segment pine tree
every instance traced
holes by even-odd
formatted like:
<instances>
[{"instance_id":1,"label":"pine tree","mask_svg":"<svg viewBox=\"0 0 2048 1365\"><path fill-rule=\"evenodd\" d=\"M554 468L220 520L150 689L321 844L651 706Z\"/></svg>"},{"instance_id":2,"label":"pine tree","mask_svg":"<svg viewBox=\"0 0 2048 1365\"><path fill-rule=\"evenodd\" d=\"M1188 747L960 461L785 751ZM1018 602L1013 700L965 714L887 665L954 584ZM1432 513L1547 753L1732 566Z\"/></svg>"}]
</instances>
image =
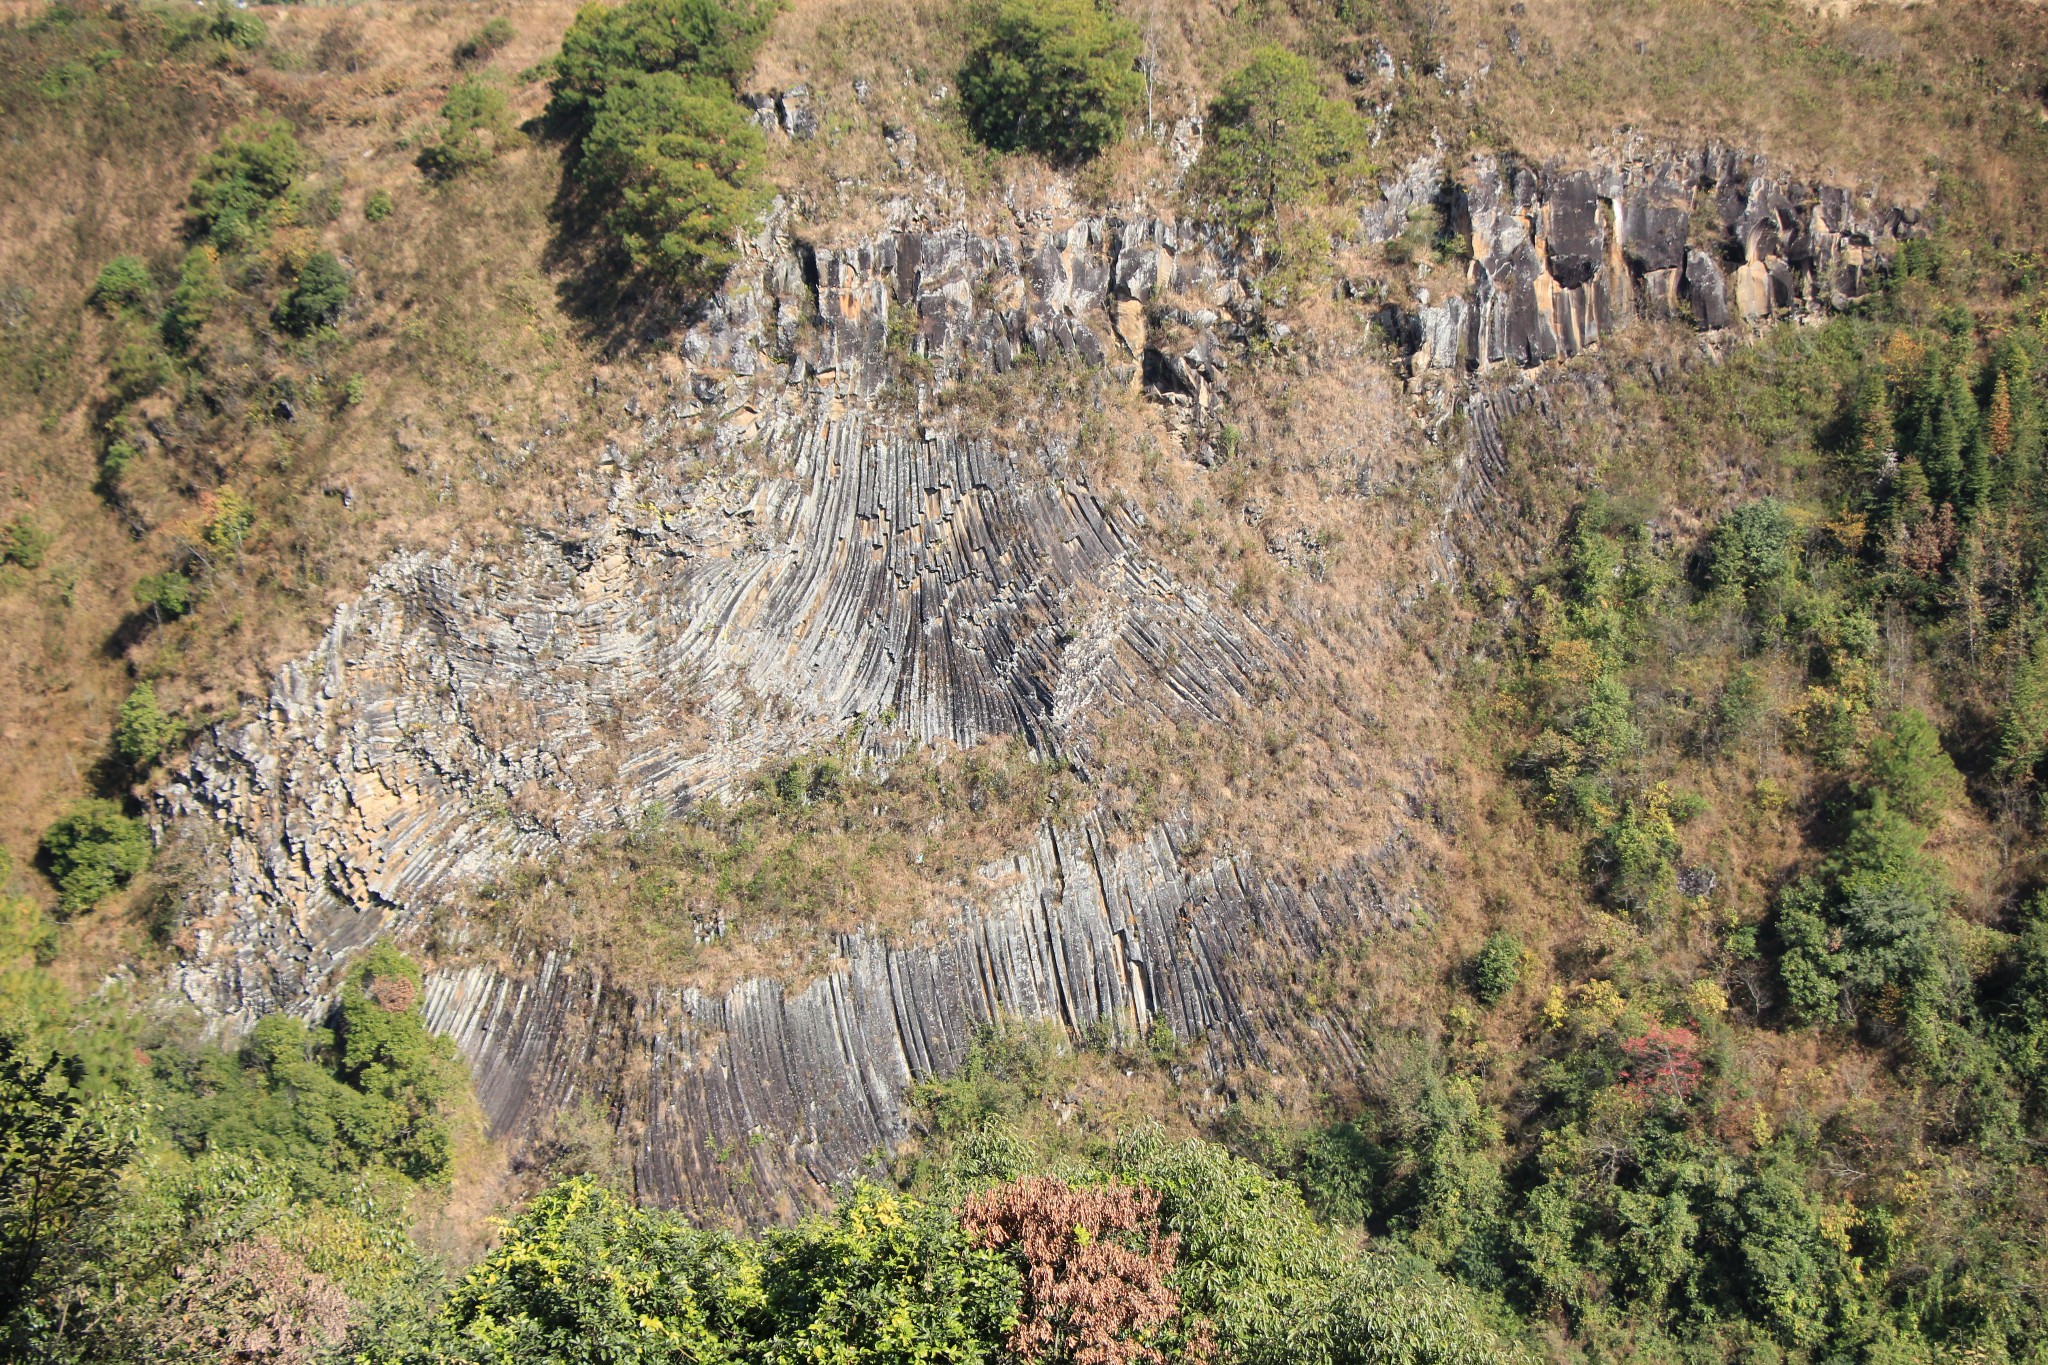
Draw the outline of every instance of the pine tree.
<instances>
[{"instance_id":1,"label":"pine tree","mask_svg":"<svg viewBox=\"0 0 2048 1365\"><path fill-rule=\"evenodd\" d=\"M1890 487L1889 519L1901 525L1910 526L1924 520L1933 511L1930 482L1918 459L1909 456L1901 461Z\"/></svg>"},{"instance_id":2,"label":"pine tree","mask_svg":"<svg viewBox=\"0 0 2048 1365\"><path fill-rule=\"evenodd\" d=\"M2004 451L1993 450L1999 458L1997 481L2000 488L2023 495L2033 487L2043 444L2043 431L2038 402L2034 391L2033 366L2029 351L2017 336L2007 336L1993 352L1993 365L1997 375L1992 396L1995 406L2002 387L2007 407L2007 445Z\"/></svg>"},{"instance_id":3,"label":"pine tree","mask_svg":"<svg viewBox=\"0 0 2048 1365\"><path fill-rule=\"evenodd\" d=\"M1980 431L1969 443L1964 453L1957 508L1965 520L1975 517L1988 502L1991 488L1991 457L1986 433Z\"/></svg>"},{"instance_id":4,"label":"pine tree","mask_svg":"<svg viewBox=\"0 0 2048 1365\"><path fill-rule=\"evenodd\" d=\"M1896 446L1896 433L1882 373L1876 366L1866 369L1859 388L1854 409L1853 458L1858 473L1876 476L1884 467L1888 455Z\"/></svg>"},{"instance_id":5,"label":"pine tree","mask_svg":"<svg viewBox=\"0 0 2048 1365\"><path fill-rule=\"evenodd\" d=\"M1925 471L1933 502L1955 504L1960 500L1965 445L1963 417L1951 391L1941 393L1934 401L1931 439L1926 455Z\"/></svg>"},{"instance_id":6,"label":"pine tree","mask_svg":"<svg viewBox=\"0 0 2048 1365\"><path fill-rule=\"evenodd\" d=\"M2012 409L2010 384L2006 373L2000 372L1996 376L1986 421L1984 435L1991 454L2001 460L2010 454L2012 446Z\"/></svg>"}]
</instances>

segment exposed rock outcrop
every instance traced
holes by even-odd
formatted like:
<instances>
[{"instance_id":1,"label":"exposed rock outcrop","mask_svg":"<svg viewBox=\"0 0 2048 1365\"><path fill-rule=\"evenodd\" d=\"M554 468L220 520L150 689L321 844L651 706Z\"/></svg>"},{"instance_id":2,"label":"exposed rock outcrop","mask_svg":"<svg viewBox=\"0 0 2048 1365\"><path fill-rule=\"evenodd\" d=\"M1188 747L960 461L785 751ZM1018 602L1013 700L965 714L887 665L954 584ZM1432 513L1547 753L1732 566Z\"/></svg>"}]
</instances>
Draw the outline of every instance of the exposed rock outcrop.
<instances>
[{"instance_id":1,"label":"exposed rock outcrop","mask_svg":"<svg viewBox=\"0 0 2048 1365\"><path fill-rule=\"evenodd\" d=\"M1198 418L1228 398L1232 347L1280 333L1243 258L1218 234L1139 215L1023 225L1005 234L907 223L851 246L807 245L769 231L678 346L681 362L656 410L633 409L642 449L607 453L608 496L507 553L395 558L254 715L215 731L156 805L163 823L213 850L178 984L225 1027L277 1008L313 1010L348 956L379 933L414 930L433 903L466 882L620 824L656 801L677 807L859 726L875 753L1016 734L1043 753L1076 752L1106 712L1218 718L1289 666L1289 646L1146 562L1131 512L1052 472L1059 462L915 427L920 398L876 402L885 382L1005 372L1027 353L1112 368ZM505 944L496 967L456 952L429 977L428 1013L463 1046L495 1126L515 1131L581 1094L600 1097L633 1139L643 1189L653 1197L774 1217L863 1166L903 1134L902 1097L913 1079L957 1062L976 1023L1006 1012L1201 1038L1215 1074L1294 1056L1341 1068L1354 1046L1345 1017L1304 1009L1302 975L1330 942L1405 917L1412 898L1402 836L1301 891L1229 853L1196 859L1159 828L1119 852L1089 826L1017 832L1026 848L981 896L898 943L858 934L840 942L834 970L798 991L760 979L718 997L615 985L584 964ZM1434 220L1470 241L1462 282L1406 313L1381 285L1353 288L1433 394L1491 367L1530 367L1587 350L1637 317L1685 310L1709 331L1853 299L1888 239L1916 230L1911 217L1714 152L1695 158L1613 157L1587 168L1411 167L1358 220L1363 241L1383 244ZM1552 401L1542 386L1485 382L1471 402L1465 479L1443 515L1483 509L1505 461L1502 421ZM803 137L816 117L799 90L760 105L762 122Z\"/></svg>"},{"instance_id":2,"label":"exposed rock outcrop","mask_svg":"<svg viewBox=\"0 0 2048 1365\"><path fill-rule=\"evenodd\" d=\"M1302 973L1333 943L1408 917L1408 908L1381 871L1402 866L1398 846L1299 892L1226 857L1190 875L1167 830L1117 853L1086 829L1047 831L1004 871L1007 889L914 942L892 944L862 935L840 944L840 969L796 992L768 979L748 982L722 996L618 990L552 957L517 977L479 966L440 971L430 977L425 1004L431 1026L451 1034L474 1065L479 1096L496 1130L511 1131L585 1097L599 1101L631 1138L642 1197L758 1219L784 1217L819 1200L834 1184L867 1170L906 1134L905 1095L914 1080L952 1070L980 1025L1000 1015L1057 1019L1079 1032L1098 1025L1131 1040L1159 1021L1200 1048L1211 1071L1307 1064L1342 1067L1357 1061L1352 1017L1295 1008Z\"/></svg>"},{"instance_id":3,"label":"exposed rock outcrop","mask_svg":"<svg viewBox=\"0 0 2048 1365\"><path fill-rule=\"evenodd\" d=\"M895 744L1015 734L1054 754L1105 708L1128 705L1215 715L1268 666L1272 651L1236 616L1217 613L1135 555L1129 514L978 443L871 433L853 420L801 423L769 436L793 464L787 477L691 480L674 461L620 471L605 511L500 561L412 555L392 561L310 657L285 669L263 714L217 733L160 799L166 819L210 825L218 876L195 953L178 971L185 991L211 1013L236 1021L316 995L331 969L376 933L406 926L439 890L631 817L651 801L682 805L781 757L835 738L858 719Z\"/></svg>"},{"instance_id":4,"label":"exposed rock outcrop","mask_svg":"<svg viewBox=\"0 0 2048 1365\"><path fill-rule=\"evenodd\" d=\"M1460 373L1501 364L1529 367L1581 353L1638 317L1687 313L1703 331L1845 305L1862 294L1891 241L1920 231L1918 215L1876 197L1774 175L1766 165L1719 147L1687 157L1626 152L1579 167L1525 167L1484 158L1448 177L1436 160L1415 163L1359 213L1360 238L1377 246L1404 235L1420 215L1434 215L1470 255L1459 287L1382 319L1416 370ZM1267 308L1249 261L1225 236L1201 224L1151 217L1098 217L995 234L907 225L852 245L827 247L769 238L684 343L685 356L708 371L750 377L779 367L870 398L891 371L891 348L928 360L936 383L977 368L1004 374L1026 353L1123 366L1156 389L1167 374L1182 381L1168 388L1203 409L1223 381L1214 359L1224 341L1241 341L1264 327ZM1151 345L1147 318L1157 312L1193 335L1196 343L1170 354Z\"/></svg>"}]
</instances>

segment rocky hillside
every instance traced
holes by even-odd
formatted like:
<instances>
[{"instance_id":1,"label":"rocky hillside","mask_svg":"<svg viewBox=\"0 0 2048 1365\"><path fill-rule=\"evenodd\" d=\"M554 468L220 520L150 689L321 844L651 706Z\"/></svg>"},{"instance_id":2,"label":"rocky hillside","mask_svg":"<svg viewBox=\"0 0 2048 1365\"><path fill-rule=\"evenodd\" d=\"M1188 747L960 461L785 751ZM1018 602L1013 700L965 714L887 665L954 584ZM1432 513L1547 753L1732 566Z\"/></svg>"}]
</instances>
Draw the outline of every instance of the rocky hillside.
<instances>
[{"instance_id":1,"label":"rocky hillside","mask_svg":"<svg viewBox=\"0 0 2048 1365\"><path fill-rule=\"evenodd\" d=\"M2048 864L2040 842L2048 768L2048 18L2032 3L1131 3L788 0L165 8L66 0L0 28L0 94L14 120L0 280L0 626L13 682L0 705L0 1113L81 1135L61 1229L1 1202L0 1342L21 1358L443 1361L680 1358L786 1365L883 1332L828 1306L893 1304L916 1360L1248 1365L1287 1361L2035 1359L2048 1330L2038 1230L2048 1212ZM1032 1325L1053 1245L1131 1297L1108 1346ZM520 1266L645 1265L589 1302Z\"/></svg>"},{"instance_id":2,"label":"rocky hillside","mask_svg":"<svg viewBox=\"0 0 2048 1365\"><path fill-rule=\"evenodd\" d=\"M1221 720L1329 686L1301 656L1302 621L1251 614L1179 580L1154 559L1132 508L1095 487L1053 437L1019 448L934 408L933 392L1031 365L1101 367L1169 415L1182 459L1211 464L1235 413L1230 370L1283 324L1221 234L1169 220L1088 218L986 237L961 227L906 226L855 246L814 247L777 224L616 415L629 433L582 476L584 508L536 527L508 553L394 559L309 656L286 667L261 718L219 727L155 797L163 831L206 873L175 981L195 1005L238 1028L275 1009L319 1010L351 955L385 934L414 942L463 888L661 811L735 794L762 772L840 746L882 768L1013 736L1041 758L1093 766L1101 727L1129 712L1147 726ZM992 890L892 911L939 946L891 946L896 928L837 926L823 983L655 967L622 986L601 953L505 940L454 908L434 923L446 962L429 980L428 1019L463 1046L495 1130L521 1133L579 1093L598 1093L636 1140L643 1188L694 1206L826 1190L902 1138L910 1083L957 1066L976 1027L1010 1015L1203 1041L1218 1080L1273 1051L1307 1074L1342 1075L1356 1060L1342 1013L1299 1037L1266 1038L1330 943L1406 921L1427 902L1409 825L1426 791L1391 791L1379 840L1289 865L1290 891L1253 857L1177 851L1170 824L1105 830L1048 820L981 876ZM1408 309L1354 293L1336 306L1396 345L1391 364L1463 427L1456 518L1378 571L1410 590L1490 516L1499 425L1568 362L1639 320L1687 316L1708 341L1736 326L1812 321L1859 298L1920 213L1858 192L1779 180L1752 160L1713 149L1551 168L1415 165L1360 212L1361 239L1383 246L1426 206L1472 247L1466 292ZM1455 440L1425 409L1386 415L1395 441ZM745 1144L756 1169L739 1185L699 1151ZM1198 796L1173 818L1206 826L1213 818ZM698 937L722 938L728 926L699 912Z\"/></svg>"}]
</instances>

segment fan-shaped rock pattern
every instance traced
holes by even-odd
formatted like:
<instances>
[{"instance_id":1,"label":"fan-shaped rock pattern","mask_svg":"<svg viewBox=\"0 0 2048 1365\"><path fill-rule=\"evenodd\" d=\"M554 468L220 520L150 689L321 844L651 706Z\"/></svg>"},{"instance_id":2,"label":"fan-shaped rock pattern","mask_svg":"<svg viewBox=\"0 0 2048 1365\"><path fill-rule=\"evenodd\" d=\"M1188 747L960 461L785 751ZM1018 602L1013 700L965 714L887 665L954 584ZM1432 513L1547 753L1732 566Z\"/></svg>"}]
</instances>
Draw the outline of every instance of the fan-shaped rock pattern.
<instances>
[{"instance_id":1,"label":"fan-shaped rock pattern","mask_svg":"<svg viewBox=\"0 0 2048 1365\"><path fill-rule=\"evenodd\" d=\"M1268 648L1133 554L1130 515L979 444L867 432L858 420L794 428L787 477L701 482L655 467L621 475L606 512L570 533L536 539L508 562L410 556L392 562L310 657L284 670L264 715L216 734L160 800L165 817L211 823L221 876L183 985L207 1009L234 1020L304 999L347 953L463 879L627 818L652 801L681 803L841 733L858 718L895 743L1013 734L1056 753L1094 712L1123 703L1217 714L1267 666Z\"/></svg>"},{"instance_id":2,"label":"fan-shaped rock pattern","mask_svg":"<svg viewBox=\"0 0 2048 1365\"><path fill-rule=\"evenodd\" d=\"M797 991L757 979L714 999L692 992L635 994L609 986L552 957L518 978L484 967L445 970L430 977L425 1004L430 1024L452 1035L475 1064L478 1093L496 1131L512 1131L584 1098L597 1100L632 1137L642 1197L759 1220L787 1216L872 1164L906 1133L904 1096L915 1079L947 1072L962 1059L977 1026L1000 1015L1051 1018L1083 1031L1100 1020L1128 1039L1163 1020L1179 1038L1200 1040L1214 1071L1311 1059L1321 1068L1358 1061L1347 1017L1295 1008L1304 974L1332 940L1404 918L1409 911L1382 872L1400 865L1400 842L1303 892L1280 885L1229 858L1188 874L1168 832L1115 852L1091 829L1048 831L1008 868L1004 890L910 944L857 936L841 943L841 969Z\"/></svg>"}]
</instances>

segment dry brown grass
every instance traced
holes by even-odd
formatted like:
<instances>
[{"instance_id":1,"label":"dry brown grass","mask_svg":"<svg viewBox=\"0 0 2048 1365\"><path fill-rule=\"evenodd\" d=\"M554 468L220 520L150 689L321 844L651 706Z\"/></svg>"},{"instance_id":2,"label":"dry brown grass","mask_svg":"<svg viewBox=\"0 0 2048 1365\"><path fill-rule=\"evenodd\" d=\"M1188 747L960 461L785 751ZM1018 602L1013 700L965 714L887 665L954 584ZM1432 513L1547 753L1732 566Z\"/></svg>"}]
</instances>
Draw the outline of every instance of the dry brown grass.
<instances>
[{"instance_id":1,"label":"dry brown grass","mask_svg":"<svg viewBox=\"0 0 2048 1365\"><path fill-rule=\"evenodd\" d=\"M551 52L574 7L561 2L492 7L372 4L264 10L271 46L215 66L121 60L68 102L34 96L42 72L83 44L15 28L2 37L21 100L0 197L0 276L7 294L8 401L0 412L0 516L28 513L58 538L43 568L0 583L0 639L7 641L8 686L0 689L0 843L24 865L50 815L95 781L114 710L137 677L153 678L166 704L198 720L262 695L276 666L301 651L390 549L489 537L530 521L605 431L587 385L601 342L567 304L547 255L558 164L546 146L516 151L477 181L432 191L412 167L409 140L428 125L454 72L450 50L494 12L512 16L518 38L496 61L500 77ZM142 460L132 473L132 517L94 493L98 441L92 427L110 331L82 302L101 263L122 250L174 267L186 188L197 160L230 123L267 108L292 116L315 163L308 186L335 195L340 212L302 235L337 251L358 272L359 294L339 342L268 355L262 362L317 396L288 424L259 411L179 456ZM236 561L217 563L202 607L172 627L139 630L130 588L189 543L210 496L225 487L255 502L257 530ZM397 215L380 225L363 221L361 205L379 187L396 199ZM323 71L337 26L350 30L349 61ZM348 378L362 376L365 401L351 408L339 401ZM538 110L543 88L528 84L514 99L523 112Z\"/></svg>"},{"instance_id":2,"label":"dry brown grass","mask_svg":"<svg viewBox=\"0 0 2048 1365\"><path fill-rule=\"evenodd\" d=\"M573 945L580 963L629 988L657 985L720 990L754 976L773 975L793 985L828 967L839 936L865 930L900 939L1002 891L1010 877L1000 863L1028 848L1046 822L1069 822L1086 812L1093 799L1063 767L1037 762L1017 741L990 741L970 749L911 754L878 773L853 751L799 760L762 774L752 793L731 803L710 802L682 813L650 812L634 827L598 838L544 863L529 863L448 905L460 922L529 951L535 945Z\"/></svg>"}]
</instances>

